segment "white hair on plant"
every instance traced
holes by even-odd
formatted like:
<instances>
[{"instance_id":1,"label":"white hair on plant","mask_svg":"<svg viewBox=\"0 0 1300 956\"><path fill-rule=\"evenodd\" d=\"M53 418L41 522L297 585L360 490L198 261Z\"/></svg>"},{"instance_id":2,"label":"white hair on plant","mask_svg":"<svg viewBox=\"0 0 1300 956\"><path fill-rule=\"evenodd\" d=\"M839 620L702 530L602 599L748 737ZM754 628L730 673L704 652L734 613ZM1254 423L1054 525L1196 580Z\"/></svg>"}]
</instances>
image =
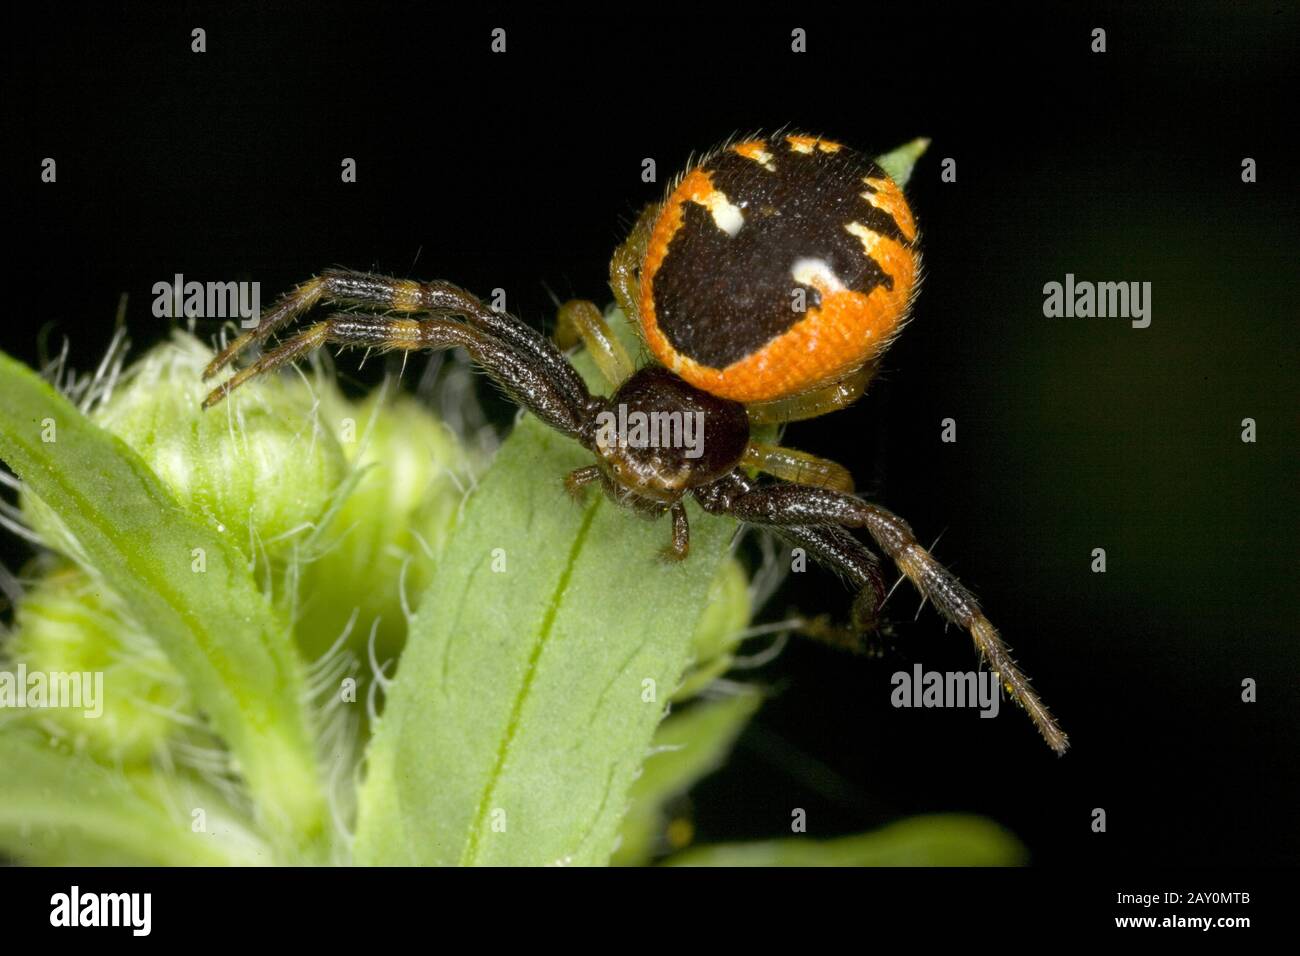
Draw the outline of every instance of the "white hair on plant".
<instances>
[{"instance_id":1,"label":"white hair on plant","mask_svg":"<svg viewBox=\"0 0 1300 956\"><path fill-rule=\"evenodd\" d=\"M325 793L336 838L337 863L346 862L346 848L351 839L356 805L356 788L352 784L362 760L363 748L360 733L360 721L355 707L345 699L342 690L346 680L357 681L362 666L348 644L360 615L360 608L354 608L339 635L331 646L306 668L305 702L312 717L317 757L325 771ZM372 634L379 624L377 619L372 627Z\"/></svg>"},{"instance_id":2,"label":"white hair on plant","mask_svg":"<svg viewBox=\"0 0 1300 956\"><path fill-rule=\"evenodd\" d=\"M751 609L764 607L785 580L789 572L789 562L785 560L783 554L778 554L775 540L772 534L752 526L742 525L735 539L738 544L746 534L753 534L757 540L761 558L759 565L751 574L748 587L748 595Z\"/></svg>"}]
</instances>

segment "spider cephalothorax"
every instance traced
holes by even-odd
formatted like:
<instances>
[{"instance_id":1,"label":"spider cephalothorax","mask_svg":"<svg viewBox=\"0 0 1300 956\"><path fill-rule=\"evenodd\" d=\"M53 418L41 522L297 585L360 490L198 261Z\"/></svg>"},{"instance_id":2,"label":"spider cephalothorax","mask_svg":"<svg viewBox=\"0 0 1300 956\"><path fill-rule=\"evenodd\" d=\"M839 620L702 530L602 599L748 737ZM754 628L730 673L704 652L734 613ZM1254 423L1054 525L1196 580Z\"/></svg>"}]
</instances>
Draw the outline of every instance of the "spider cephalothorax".
<instances>
[{"instance_id":1,"label":"spider cephalothorax","mask_svg":"<svg viewBox=\"0 0 1300 956\"><path fill-rule=\"evenodd\" d=\"M754 440L750 424L796 421L841 408L862 395L879 357L908 316L920 274L917 229L901 189L872 160L835 142L806 136L781 135L735 143L709 154L675 183L662 203L648 208L609 264L613 295L659 363L637 370L595 304L575 300L560 307L556 343L447 281L421 282L331 269L297 287L263 314L257 327L229 344L206 369L211 377L240 353L323 302L355 310L329 316L272 349L214 390L203 403L210 407L247 379L290 362L324 344L407 350L462 348L510 397L549 426L589 448L595 460L564 479L573 495L595 482L613 499L647 515L672 515L670 558L684 559L690 547L685 499L692 496L705 511L772 528L857 587L851 626L857 634L873 629L885 589L877 556L845 528L863 528L942 615L967 630L982 654L1055 750L1065 752L1067 739L1018 668L971 593L918 542L908 524L885 509L854 496L851 475L841 465L803 452ZM561 350L582 340L613 390L608 398L593 395ZM781 480L760 484L755 471Z\"/></svg>"},{"instance_id":2,"label":"spider cephalothorax","mask_svg":"<svg viewBox=\"0 0 1300 956\"><path fill-rule=\"evenodd\" d=\"M696 487L709 484L734 470L741 462L750 443L749 421L743 405L703 392L659 366L650 365L635 372L618 387L605 407L595 414L591 436L584 434L584 443L598 455L597 467L612 489L620 489L652 501L672 506Z\"/></svg>"}]
</instances>

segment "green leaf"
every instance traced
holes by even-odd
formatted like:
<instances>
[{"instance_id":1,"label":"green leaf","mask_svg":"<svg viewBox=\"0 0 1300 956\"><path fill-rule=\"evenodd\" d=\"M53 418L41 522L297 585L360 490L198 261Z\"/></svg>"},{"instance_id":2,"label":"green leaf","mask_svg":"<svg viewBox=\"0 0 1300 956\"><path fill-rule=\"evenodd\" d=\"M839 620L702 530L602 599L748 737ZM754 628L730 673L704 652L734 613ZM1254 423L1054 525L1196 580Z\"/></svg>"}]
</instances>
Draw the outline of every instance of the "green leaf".
<instances>
[{"instance_id":1,"label":"green leaf","mask_svg":"<svg viewBox=\"0 0 1300 956\"><path fill-rule=\"evenodd\" d=\"M730 669L734 661L733 651L743 638L752 614L748 576L740 562L733 556L723 563L711 584L707 605L694 633L692 665L675 694L674 701L687 701L697 696L703 688Z\"/></svg>"},{"instance_id":2,"label":"green leaf","mask_svg":"<svg viewBox=\"0 0 1300 956\"><path fill-rule=\"evenodd\" d=\"M695 703L665 720L654 736L652 754L630 792L631 806L623 823L621 841L612 861L618 865L640 865L653 856L654 842L665 824L663 805L669 800L685 793L699 780L722 765L743 728L760 706L763 694L756 690L745 690L733 696Z\"/></svg>"},{"instance_id":3,"label":"green leaf","mask_svg":"<svg viewBox=\"0 0 1300 956\"><path fill-rule=\"evenodd\" d=\"M1027 855L1022 845L1007 831L986 818L957 814L943 814L909 818L870 833L822 841L796 837L762 842L699 847L674 856L668 862L673 865L734 867L739 866L1002 866L1024 864Z\"/></svg>"},{"instance_id":4,"label":"green leaf","mask_svg":"<svg viewBox=\"0 0 1300 956\"><path fill-rule=\"evenodd\" d=\"M0 352L0 456L76 538L78 553L127 604L136 620L155 639L188 684L197 703L229 747L261 811L261 823L292 850L299 850L323 838L327 814L304 708L301 665L285 627L258 590L243 557L227 538L186 511L138 456L120 440L94 425L29 369ZM206 569L197 573L195 562L201 554Z\"/></svg>"},{"instance_id":5,"label":"green leaf","mask_svg":"<svg viewBox=\"0 0 1300 956\"><path fill-rule=\"evenodd\" d=\"M916 163L929 147L931 141L927 138L917 138L896 148L890 152L877 157L876 161L900 187L906 187Z\"/></svg>"},{"instance_id":6,"label":"green leaf","mask_svg":"<svg viewBox=\"0 0 1300 956\"><path fill-rule=\"evenodd\" d=\"M0 737L0 848L17 859L42 865L148 864L153 865L251 865L272 863L271 852L227 806L219 796L198 782L186 782L182 788L172 785L171 800L166 800L152 775L127 776L82 756L63 753L32 736L8 728ZM205 826L197 833L191 823L194 810L203 810Z\"/></svg>"},{"instance_id":7,"label":"green leaf","mask_svg":"<svg viewBox=\"0 0 1300 956\"><path fill-rule=\"evenodd\" d=\"M568 471L591 462L589 453L529 417L519 423L470 500L443 554L437 577L420 602L398 674L370 748L356 841L357 862L376 864L605 864L612 852L629 791L667 702L689 662L692 632L705 604L711 579L732 538L736 524L691 510L692 545L690 558L675 567L658 558L670 534L665 522L648 522L592 493L583 505L568 499L561 480Z\"/></svg>"}]
</instances>

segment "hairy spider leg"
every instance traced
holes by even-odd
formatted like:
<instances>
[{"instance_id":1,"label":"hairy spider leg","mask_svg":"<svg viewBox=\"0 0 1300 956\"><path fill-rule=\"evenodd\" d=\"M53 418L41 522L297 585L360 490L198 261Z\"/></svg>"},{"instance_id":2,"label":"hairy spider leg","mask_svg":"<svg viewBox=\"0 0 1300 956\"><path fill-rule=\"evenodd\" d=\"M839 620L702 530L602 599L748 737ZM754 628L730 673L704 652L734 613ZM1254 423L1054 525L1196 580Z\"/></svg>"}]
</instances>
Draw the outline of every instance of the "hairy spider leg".
<instances>
[{"instance_id":1,"label":"hairy spider leg","mask_svg":"<svg viewBox=\"0 0 1300 956\"><path fill-rule=\"evenodd\" d=\"M844 493L806 486L782 484L756 487L743 478L722 479L717 490L695 492L705 509L715 513L724 513L749 523L780 526L807 526L834 525L865 528L885 554L889 556L922 595L934 605L945 618L967 631L981 654L1015 700L1027 711L1044 739L1059 755L1068 749L1068 738L1012 659L1009 650L983 612L974 596L918 542L909 524L886 509Z\"/></svg>"},{"instance_id":2,"label":"hairy spider leg","mask_svg":"<svg viewBox=\"0 0 1300 956\"><path fill-rule=\"evenodd\" d=\"M367 307L407 314L460 315L471 325L533 356L535 363L547 371L572 402L581 403L590 397L580 376L553 344L539 332L505 313L494 311L471 293L446 281L421 282L343 269L330 269L301 284L262 313L258 326L229 343L205 369L204 378L211 378L241 352L269 337L273 332L300 317L319 303L329 303L350 308Z\"/></svg>"},{"instance_id":3,"label":"hairy spider leg","mask_svg":"<svg viewBox=\"0 0 1300 956\"><path fill-rule=\"evenodd\" d=\"M515 348L482 329L457 320L437 316L420 319L387 317L364 314L340 313L331 316L277 346L212 391L202 405L211 407L248 380L290 362L327 343L370 348L432 351L461 347L511 399L532 413L550 427L581 441L595 401L579 382L584 397L576 403L555 381L536 355Z\"/></svg>"}]
</instances>

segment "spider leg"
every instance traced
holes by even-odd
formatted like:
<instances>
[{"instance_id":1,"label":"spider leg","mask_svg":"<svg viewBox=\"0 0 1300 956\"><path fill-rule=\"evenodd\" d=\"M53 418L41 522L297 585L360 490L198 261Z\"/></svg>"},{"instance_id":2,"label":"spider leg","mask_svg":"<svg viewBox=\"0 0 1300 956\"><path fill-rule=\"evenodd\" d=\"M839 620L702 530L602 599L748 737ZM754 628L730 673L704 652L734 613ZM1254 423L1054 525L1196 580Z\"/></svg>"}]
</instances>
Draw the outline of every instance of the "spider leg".
<instances>
[{"instance_id":1,"label":"spider leg","mask_svg":"<svg viewBox=\"0 0 1300 956\"><path fill-rule=\"evenodd\" d=\"M751 422L755 424L778 424L813 418L847 406L860 398L876 371L876 365L872 363L849 374L837 382L800 394L772 401L747 404L747 409Z\"/></svg>"},{"instance_id":2,"label":"spider leg","mask_svg":"<svg viewBox=\"0 0 1300 956\"><path fill-rule=\"evenodd\" d=\"M580 402L588 395L581 378L555 346L540 333L509 315L492 310L474 295L450 283L442 281L422 282L342 269L329 269L298 286L264 311L257 326L229 343L205 369L204 378L209 378L248 348L267 339L273 332L300 317L318 304L326 302L351 308L368 307L408 314L424 313L442 316L461 315L468 324L492 335L522 351L532 353L535 363L543 368L572 401Z\"/></svg>"},{"instance_id":3,"label":"spider leg","mask_svg":"<svg viewBox=\"0 0 1300 956\"><path fill-rule=\"evenodd\" d=\"M1012 659L999 634L985 616L974 596L918 542L911 528L902 519L882 507L839 492L807 486L785 484L757 487L744 478L723 481L717 490L699 498L706 509L718 513L725 513L749 523L780 526L840 526L865 528L879 546L898 566L922 595L932 603L946 619L968 631L977 648L1015 700L1026 709L1046 742L1058 753L1065 753L1069 740Z\"/></svg>"},{"instance_id":4,"label":"spider leg","mask_svg":"<svg viewBox=\"0 0 1300 956\"><path fill-rule=\"evenodd\" d=\"M675 562L684 560L689 555L689 541L690 537L688 516L683 503L679 500L672 505L670 509L672 525L672 535L670 543L662 552L663 558L668 561Z\"/></svg>"},{"instance_id":5,"label":"spider leg","mask_svg":"<svg viewBox=\"0 0 1300 956\"><path fill-rule=\"evenodd\" d=\"M533 353L520 350L475 326L441 316L417 319L343 313L334 315L282 343L211 392L203 402L204 409L213 406L246 381L290 362L327 343L371 348L433 351L458 347L464 348L476 364L513 400L554 429L581 441L593 399L588 392L582 401L574 402L551 376L548 369Z\"/></svg>"},{"instance_id":6,"label":"spider leg","mask_svg":"<svg viewBox=\"0 0 1300 956\"><path fill-rule=\"evenodd\" d=\"M599 466L595 465L589 465L571 471L564 479L565 488L568 494L576 501L580 501L587 485L600 480L601 474Z\"/></svg>"},{"instance_id":7,"label":"spider leg","mask_svg":"<svg viewBox=\"0 0 1300 956\"><path fill-rule=\"evenodd\" d=\"M833 461L791 448L751 441L744 454L740 465L775 476L785 481L851 493L854 489L853 478L846 468Z\"/></svg>"},{"instance_id":8,"label":"spider leg","mask_svg":"<svg viewBox=\"0 0 1300 956\"><path fill-rule=\"evenodd\" d=\"M821 526L774 526L772 530L789 543L801 548L820 564L834 570L856 590L848 627L836 626L827 619L814 619L803 629L806 634L823 641L854 650L868 652L874 650L871 639L878 627L878 612L886 597L885 585L878 557L859 540L839 525Z\"/></svg>"},{"instance_id":9,"label":"spider leg","mask_svg":"<svg viewBox=\"0 0 1300 956\"><path fill-rule=\"evenodd\" d=\"M581 340L597 365L603 376L615 389L633 374L634 368L632 361L622 344L613 334L597 306L593 302L582 300L570 300L560 307L557 314L556 343L559 348L565 350L571 348Z\"/></svg>"},{"instance_id":10,"label":"spider leg","mask_svg":"<svg viewBox=\"0 0 1300 956\"><path fill-rule=\"evenodd\" d=\"M887 596L879 559L869 548L839 525L771 525L771 530L792 545L802 549L818 563L834 571L855 590L848 626L834 622L826 614L806 621L798 630L804 635L839 648L873 655L881 649L877 639L878 613ZM726 512L726 497L743 494L754 487L748 478L736 474L698 491L696 495L706 510L716 513Z\"/></svg>"},{"instance_id":11,"label":"spider leg","mask_svg":"<svg viewBox=\"0 0 1300 956\"><path fill-rule=\"evenodd\" d=\"M638 325L640 286L640 271L645 258L651 234L660 209L660 204L650 204L643 209L627 239L616 250L610 262L610 285L619 308L634 327Z\"/></svg>"}]
</instances>

